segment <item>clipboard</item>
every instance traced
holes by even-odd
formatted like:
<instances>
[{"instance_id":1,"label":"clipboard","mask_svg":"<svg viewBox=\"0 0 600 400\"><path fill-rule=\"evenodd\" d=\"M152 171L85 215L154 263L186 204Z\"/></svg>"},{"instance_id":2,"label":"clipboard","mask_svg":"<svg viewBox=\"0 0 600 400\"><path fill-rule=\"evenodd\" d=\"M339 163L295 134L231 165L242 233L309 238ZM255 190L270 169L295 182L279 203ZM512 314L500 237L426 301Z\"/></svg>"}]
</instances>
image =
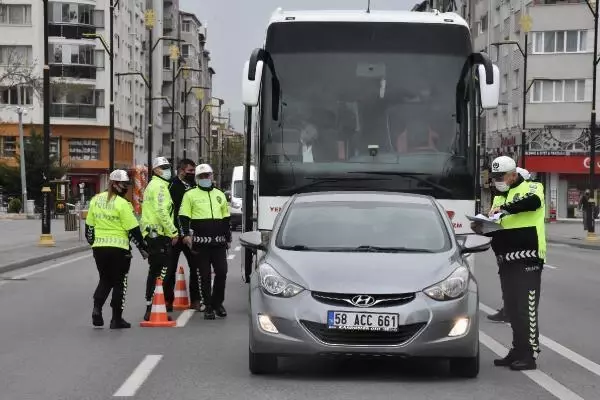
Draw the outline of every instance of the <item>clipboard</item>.
<instances>
[{"instance_id":1,"label":"clipboard","mask_svg":"<svg viewBox=\"0 0 600 400\"><path fill-rule=\"evenodd\" d=\"M499 213L490 218L484 215L480 214L473 216L466 215L467 219L473 222L481 225L482 234L486 234L500 230L504 229L500 224L500 215Z\"/></svg>"}]
</instances>

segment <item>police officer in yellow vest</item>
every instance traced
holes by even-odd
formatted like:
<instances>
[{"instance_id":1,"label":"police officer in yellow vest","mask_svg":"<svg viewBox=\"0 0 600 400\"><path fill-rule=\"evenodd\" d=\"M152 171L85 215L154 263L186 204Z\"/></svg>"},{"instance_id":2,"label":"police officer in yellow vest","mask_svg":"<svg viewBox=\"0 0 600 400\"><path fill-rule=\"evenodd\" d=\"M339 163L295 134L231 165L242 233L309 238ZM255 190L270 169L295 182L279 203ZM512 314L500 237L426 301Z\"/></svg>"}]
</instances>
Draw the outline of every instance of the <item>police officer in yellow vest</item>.
<instances>
[{"instance_id":1,"label":"police officer in yellow vest","mask_svg":"<svg viewBox=\"0 0 600 400\"><path fill-rule=\"evenodd\" d=\"M184 194L179 212L180 227L184 243L192 248L194 256L194 262L199 270L201 277L200 281L203 301L206 307L204 313L204 319L215 319L215 315L221 317L226 317L227 313L223 305L225 294L227 267L227 250L231 244L230 216L228 203L223 192L215 188L212 180L213 171L209 164L202 164L196 167L195 172L197 187L189 190ZM211 288L211 263L215 273L213 288Z\"/></svg>"},{"instance_id":2,"label":"police officer in yellow vest","mask_svg":"<svg viewBox=\"0 0 600 400\"><path fill-rule=\"evenodd\" d=\"M502 229L493 233L494 247L500 269L500 276L504 293L505 305L513 333L513 346L506 357L494 361L495 366L508 366L513 370L529 370L537 368L536 361L537 355L540 351L539 342L538 307L540 295L541 275L546 256L545 211L543 185L533 182L527 182L517 173L515 160L506 156L500 156L492 162L492 179L497 190L506 194L506 203L490 210L490 215L500 213Z\"/></svg>"},{"instance_id":3,"label":"police officer in yellow vest","mask_svg":"<svg viewBox=\"0 0 600 400\"><path fill-rule=\"evenodd\" d=\"M92 247L94 256L99 274L99 282L93 296L94 302L92 317L93 325L99 327L104 325L102 313L102 308L112 290L111 306L113 311L110 325L111 329L131 328L130 324L123 319L122 314L124 308L128 274L132 257L130 241L134 242L144 258L148 258L147 249L131 204L124 197L128 188L129 178L125 170L114 170L109 177L109 185L108 190L93 197L90 204L86 221L86 239Z\"/></svg>"},{"instance_id":4,"label":"police officer in yellow vest","mask_svg":"<svg viewBox=\"0 0 600 400\"><path fill-rule=\"evenodd\" d=\"M164 280L171 265L171 250L178 240L178 231L174 224L173 213L173 202L169 190L169 186L171 178L171 165L165 157L158 157L153 160L152 168L154 175L144 191L144 197L142 208L141 226L144 237L148 244L149 254L149 268L146 285L146 311L143 320L149 321L152 305L152 300L155 288L156 279L160 277ZM169 286L165 286L164 291L169 290ZM165 297L173 297L165 293Z\"/></svg>"},{"instance_id":5,"label":"police officer in yellow vest","mask_svg":"<svg viewBox=\"0 0 600 400\"><path fill-rule=\"evenodd\" d=\"M510 322L507 315L506 311L504 307L501 307L496 314L490 315L487 316L488 320L495 322ZM509 192L500 192L494 196L490 210L496 208L494 207L499 207L506 202L506 196ZM531 181L531 176L528 170L518 167L517 166L516 170L519 175L526 181ZM492 240L492 248L494 251L495 247L496 241ZM504 297L504 290L502 290L503 299Z\"/></svg>"}]
</instances>

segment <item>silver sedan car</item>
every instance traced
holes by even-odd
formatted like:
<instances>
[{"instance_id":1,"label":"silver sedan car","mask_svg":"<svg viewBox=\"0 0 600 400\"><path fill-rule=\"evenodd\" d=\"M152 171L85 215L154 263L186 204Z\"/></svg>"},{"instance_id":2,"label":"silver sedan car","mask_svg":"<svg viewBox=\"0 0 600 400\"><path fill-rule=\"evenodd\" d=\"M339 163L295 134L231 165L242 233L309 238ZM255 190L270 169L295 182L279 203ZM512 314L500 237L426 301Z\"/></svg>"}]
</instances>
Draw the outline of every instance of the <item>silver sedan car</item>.
<instances>
[{"instance_id":1,"label":"silver sedan car","mask_svg":"<svg viewBox=\"0 0 600 400\"><path fill-rule=\"evenodd\" d=\"M256 270L251 279L250 287L249 368L253 374L275 373L277 369L279 356L360 355L379 355L449 359L451 373L464 377L477 377L479 369L478 286L467 265L466 256L471 253L486 251L490 245L490 239L479 235L455 235L450 219L440 204L433 198L419 195L376 192L320 192L293 196L282 209L271 232L248 231L241 236L242 245L257 252Z\"/></svg>"}]
</instances>

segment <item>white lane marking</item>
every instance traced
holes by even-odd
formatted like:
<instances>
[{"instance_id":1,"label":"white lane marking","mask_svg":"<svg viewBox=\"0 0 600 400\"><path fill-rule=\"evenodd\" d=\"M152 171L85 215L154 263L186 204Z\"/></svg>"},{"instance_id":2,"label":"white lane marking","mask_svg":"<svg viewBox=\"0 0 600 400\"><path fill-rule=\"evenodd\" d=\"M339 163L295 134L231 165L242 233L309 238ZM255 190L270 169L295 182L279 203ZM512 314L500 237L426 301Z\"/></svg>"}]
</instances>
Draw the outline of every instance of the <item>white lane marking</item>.
<instances>
[{"instance_id":1,"label":"white lane marking","mask_svg":"<svg viewBox=\"0 0 600 400\"><path fill-rule=\"evenodd\" d=\"M147 355L118 390L114 393L113 397L133 397L163 357L162 355Z\"/></svg>"},{"instance_id":2,"label":"white lane marking","mask_svg":"<svg viewBox=\"0 0 600 400\"><path fill-rule=\"evenodd\" d=\"M544 267L556 270L557 268L558 270L558 267L547 264L544 264Z\"/></svg>"},{"instance_id":3,"label":"white lane marking","mask_svg":"<svg viewBox=\"0 0 600 400\"><path fill-rule=\"evenodd\" d=\"M195 310L191 309L189 309L183 311L176 321L176 327L184 327L194 314Z\"/></svg>"},{"instance_id":4,"label":"white lane marking","mask_svg":"<svg viewBox=\"0 0 600 400\"><path fill-rule=\"evenodd\" d=\"M522 371L527 377L560 400L584 400L584 399L543 372L539 370L534 370L530 371ZM503 345L480 330L480 342L490 349L493 352L500 357L505 357L509 350L503 346Z\"/></svg>"},{"instance_id":5,"label":"white lane marking","mask_svg":"<svg viewBox=\"0 0 600 400\"><path fill-rule=\"evenodd\" d=\"M234 251L238 252L236 251L240 251L241 247L242 246L236 246L234 250Z\"/></svg>"},{"instance_id":6,"label":"white lane marking","mask_svg":"<svg viewBox=\"0 0 600 400\"><path fill-rule=\"evenodd\" d=\"M42 268L12 277L12 279L21 279L29 277L50 270L84 259L92 256L92 253L87 255L78 257L67 260ZM0 286L5 284L9 281L0 281Z\"/></svg>"},{"instance_id":7,"label":"white lane marking","mask_svg":"<svg viewBox=\"0 0 600 400\"><path fill-rule=\"evenodd\" d=\"M540 343L545 346L574 363L586 369L596 375L600 377L600 365L586 358L551 339L540 334L539 337ZM496 311L480 302L480 309L487 314L492 314Z\"/></svg>"},{"instance_id":8,"label":"white lane marking","mask_svg":"<svg viewBox=\"0 0 600 400\"><path fill-rule=\"evenodd\" d=\"M230 260L234 259L235 257L235 256L233 253L232 255L228 255L227 259Z\"/></svg>"}]
</instances>

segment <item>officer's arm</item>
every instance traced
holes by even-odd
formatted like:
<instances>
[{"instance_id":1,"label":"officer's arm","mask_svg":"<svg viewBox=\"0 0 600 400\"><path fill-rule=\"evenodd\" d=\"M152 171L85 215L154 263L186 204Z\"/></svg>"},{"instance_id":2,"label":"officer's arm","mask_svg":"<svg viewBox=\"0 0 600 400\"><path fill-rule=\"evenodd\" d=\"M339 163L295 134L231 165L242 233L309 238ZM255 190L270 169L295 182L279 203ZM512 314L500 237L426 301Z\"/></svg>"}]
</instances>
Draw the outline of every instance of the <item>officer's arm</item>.
<instances>
[{"instance_id":1,"label":"officer's arm","mask_svg":"<svg viewBox=\"0 0 600 400\"><path fill-rule=\"evenodd\" d=\"M230 220L230 218L229 203L225 200L221 205L221 209L223 218L223 223L226 224L225 230L226 234L226 239L228 243L231 243L232 239ZM225 198L224 194L223 197Z\"/></svg>"},{"instance_id":2,"label":"officer's arm","mask_svg":"<svg viewBox=\"0 0 600 400\"><path fill-rule=\"evenodd\" d=\"M137 220L134 213L132 204L128 202L119 208L119 212L121 223L123 229L128 232L128 237L131 242L134 243L139 250L145 252L147 251L147 246L143 238L142 233Z\"/></svg>"},{"instance_id":3,"label":"officer's arm","mask_svg":"<svg viewBox=\"0 0 600 400\"><path fill-rule=\"evenodd\" d=\"M158 191L157 198L157 213L159 220L165 231L171 237L177 237L177 230L171 217L168 209L171 205L168 200L168 195L170 197L168 190L164 187L160 186Z\"/></svg>"},{"instance_id":4,"label":"officer's arm","mask_svg":"<svg viewBox=\"0 0 600 400\"><path fill-rule=\"evenodd\" d=\"M178 220L179 218L180 232L180 236L188 236L190 231L190 226L192 213L190 196L189 191L184 194L179 211Z\"/></svg>"},{"instance_id":5,"label":"officer's arm","mask_svg":"<svg viewBox=\"0 0 600 400\"><path fill-rule=\"evenodd\" d=\"M529 185L530 189L529 192L524 196L518 200L510 202L500 206L500 209L504 211L509 214L517 214L523 212L534 211L541 207L543 203L544 198L543 193L543 189L537 184L532 183Z\"/></svg>"},{"instance_id":6,"label":"officer's arm","mask_svg":"<svg viewBox=\"0 0 600 400\"><path fill-rule=\"evenodd\" d=\"M89 207L88 212L85 223L85 233L86 239L89 245L93 245L95 238L95 198L93 198L91 202Z\"/></svg>"}]
</instances>

